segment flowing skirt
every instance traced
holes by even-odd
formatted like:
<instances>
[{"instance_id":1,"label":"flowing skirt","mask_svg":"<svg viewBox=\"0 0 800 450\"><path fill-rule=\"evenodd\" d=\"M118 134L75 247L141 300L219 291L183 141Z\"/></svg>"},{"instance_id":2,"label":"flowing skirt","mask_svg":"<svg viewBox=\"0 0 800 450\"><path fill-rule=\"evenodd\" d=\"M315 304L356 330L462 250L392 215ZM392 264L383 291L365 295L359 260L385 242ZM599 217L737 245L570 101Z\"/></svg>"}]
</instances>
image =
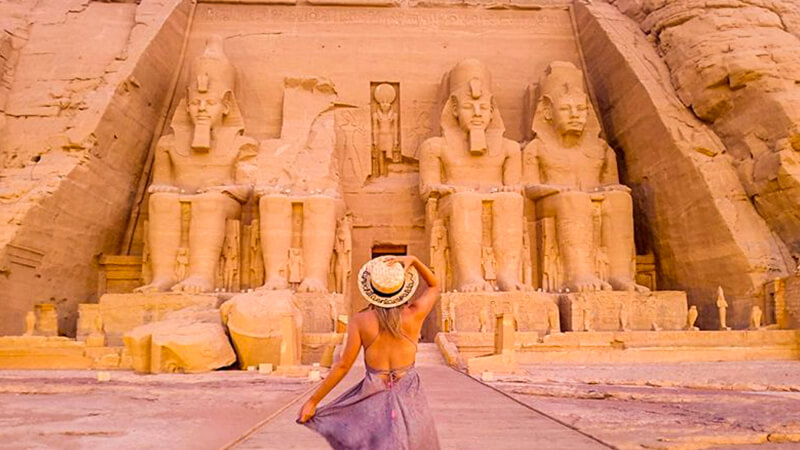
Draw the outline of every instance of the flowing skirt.
<instances>
[{"instance_id":1,"label":"flowing skirt","mask_svg":"<svg viewBox=\"0 0 800 450\"><path fill-rule=\"evenodd\" d=\"M385 381L379 376L381 372L368 368L364 379L339 397L318 409L315 415L305 425L321 434L335 450L436 450L440 448L435 426L426 400L421 388L418 374L412 366L396 381Z\"/></svg>"}]
</instances>

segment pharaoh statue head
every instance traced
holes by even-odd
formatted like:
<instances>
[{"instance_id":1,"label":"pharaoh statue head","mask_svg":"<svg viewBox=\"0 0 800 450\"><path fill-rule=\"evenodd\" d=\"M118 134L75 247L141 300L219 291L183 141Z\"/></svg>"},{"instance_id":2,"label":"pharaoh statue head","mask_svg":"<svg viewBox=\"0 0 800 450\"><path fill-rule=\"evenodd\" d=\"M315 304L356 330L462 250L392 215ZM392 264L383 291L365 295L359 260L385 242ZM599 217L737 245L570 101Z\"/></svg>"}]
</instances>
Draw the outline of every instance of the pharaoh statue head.
<instances>
[{"instance_id":1,"label":"pharaoh statue head","mask_svg":"<svg viewBox=\"0 0 800 450\"><path fill-rule=\"evenodd\" d=\"M504 126L497 110L491 88L491 74L483 63L475 59L467 59L458 63L450 72L448 77L449 97L442 113L442 126L445 132L449 129L457 127L468 136L469 150L474 156L484 154L491 145L487 140L487 134L491 133L501 137L504 130Z\"/></svg>"},{"instance_id":2,"label":"pharaoh statue head","mask_svg":"<svg viewBox=\"0 0 800 450\"><path fill-rule=\"evenodd\" d=\"M188 114L194 126L194 136L191 147L196 151L208 151L210 147L212 130L222 125L224 119L231 111L233 103L233 92L235 81L235 72L234 68L224 53L222 40L220 36L214 35L208 39L204 53L193 61L190 70L186 105Z\"/></svg>"},{"instance_id":3,"label":"pharaoh statue head","mask_svg":"<svg viewBox=\"0 0 800 450\"><path fill-rule=\"evenodd\" d=\"M391 108L394 101L396 97L396 92L393 86L386 83L382 83L375 88L374 95L375 100L378 104L380 110L384 112L388 112Z\"/></svg>"},{"instance_id":4,"label":"pharaoh statue head","mask_svg":"<svg viewBox=\"0 0 800 450\"><path fill-rule=\"evenodd\" d=\"M569 62L555 61L548 66L539 84L540 93L541 111L544 119L553 127L558 135L579 137L584 133L587 123L589 107L588 97L584 88L582 71Z\"/></svg>"}]
</instances>

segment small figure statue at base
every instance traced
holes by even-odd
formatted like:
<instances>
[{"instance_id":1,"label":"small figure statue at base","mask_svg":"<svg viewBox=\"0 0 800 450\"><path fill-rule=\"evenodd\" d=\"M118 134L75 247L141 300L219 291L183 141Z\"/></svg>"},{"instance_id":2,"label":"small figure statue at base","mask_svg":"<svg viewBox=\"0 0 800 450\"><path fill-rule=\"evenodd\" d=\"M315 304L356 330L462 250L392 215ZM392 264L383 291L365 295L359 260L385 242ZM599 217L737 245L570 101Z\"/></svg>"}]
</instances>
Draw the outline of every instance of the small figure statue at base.
<instances>
[{"instance_id":1,"label":"small figure statue at base","mask_svg":"<svg viewBox=\"0 0 800 450\"><path fill-rule=\"evenodd\" d=\"M592 321L593 315L591 308L588 305L582 309L583 317L583 322L582 320L583 330L581 331L589 332L593 331Z\"/></svg>"},{"instance_id":2,"label":"small figure statue at base","mask_svg":"<svg viewBox=\"0 0 800 450\"><path fill-rule=\"evenodd\" d=\"M694 325L698 317L698 311L696 305L691 305L687 313L687 323L685 329L692 331L697 331L700 329Z\"/></svg>"},{"instance_id":3,"label":"small figure statue at base","mask_svg":"<svg viewBox=\"0 0 800 450\"><path fill-rule=\"evenodd\" d=\"M558 308L552 308L547 310L547 329L546 334L549 335L556 334L560 334L561 332L559 324L558 315Z\"/></svg>"},{"instance_id":4,"label":"small figure statue at base","mask_svg":"<svg viewBox=\"0 0 800 450\"><path fill-rule=\"evenodd\" d=\"M627 308L624 302L620 306L619 315L618 320L619 318L619 331L630 331L628 324L629 318Z\"/></svg>"},{"instance_id":5,"label":"small figure statue at base","mask_svg":"<svg viewBox=\"0 0 800 450\"><path fill-rule=\"evenodd\" d=\"M34 311L30 311L26 313L25 320L25 331L23 336L33 336L35 332L36 324L37 319Z\"/></svg>"},{"instance_id":6,"label":"small figure statue at base","mask_svg":"<svg viewBox=\"0 0 800 450\"><path fill-rule=\"evenodd\" d=\"M754 305L751 310L749 325L749 329L753 330L757 330L761 328L761 324L763 315L762 309L758 306Z\"/></svg>"},{"instance_id":7,"label":"small figure statue at base","mask_svg":"<svg viewBox=\"0 0 800 450\"><path fill-rule=\"evenodd\" d=\"M719 313L719 330L731 330L731 328L727 326L726 320L728 304L725 298L724 292L722 287L718 286L716 303Z\"/></svg>"}]
</instances>

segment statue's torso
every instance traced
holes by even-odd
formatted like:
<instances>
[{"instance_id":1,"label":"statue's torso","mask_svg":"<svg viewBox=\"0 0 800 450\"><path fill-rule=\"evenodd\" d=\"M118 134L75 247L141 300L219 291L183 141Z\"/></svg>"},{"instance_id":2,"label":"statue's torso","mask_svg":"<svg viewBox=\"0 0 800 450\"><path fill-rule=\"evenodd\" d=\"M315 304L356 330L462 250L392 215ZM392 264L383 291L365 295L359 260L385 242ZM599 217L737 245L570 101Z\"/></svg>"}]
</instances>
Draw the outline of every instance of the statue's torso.
<instances>
[{"instance_id":1,"label":"statue's torso","mask_svg":"<svg viewBox=\"0 0 800 450\"><path fill-rule=\"evenodd\" d=\"M443 182L455 186L485 190L503 185L503 171L505 162L507 158L507 152L504 146L507 139L503 139L497 149L491 149L482 155L476 156L470 154L467 149L466 144L462 146L448 146L446 140L442 139L438 142L440 146L440 156L443 168Z\"/></svg>"},{"instance_id":2,"label":"statue's torso","mask_svg":"<svg viewBox=\"0 0 800 450\"><path fill-rule=\"evenodd\" d=\"M212 148L207 152L197 152L192 150L190 144L191 136L174 136L167 148L172 166L172 183L187 193L193 193L201 188L235 184L235 166L242 143L237 135L227 135L221 134L212 144Z\"/></svg>"},{"instance_id":3,"label":"statue's torso","mask_svg":"<svg viewBox=\"0 0 800 450\"><path fill-rule=\"evenodd\" d=\"M605 168L608 156L606 151L607 147L599 138L593 142L582 142L580 146L566 148L554 143L547 143L537 138L526 148L525 157L532 156L537 158L540 180L541 184L549 184L573 187L585 191L589 190L602 185L602 173ZM530 151L535 152L535 156L526 154Z\"/></svg>"}]
</instances>

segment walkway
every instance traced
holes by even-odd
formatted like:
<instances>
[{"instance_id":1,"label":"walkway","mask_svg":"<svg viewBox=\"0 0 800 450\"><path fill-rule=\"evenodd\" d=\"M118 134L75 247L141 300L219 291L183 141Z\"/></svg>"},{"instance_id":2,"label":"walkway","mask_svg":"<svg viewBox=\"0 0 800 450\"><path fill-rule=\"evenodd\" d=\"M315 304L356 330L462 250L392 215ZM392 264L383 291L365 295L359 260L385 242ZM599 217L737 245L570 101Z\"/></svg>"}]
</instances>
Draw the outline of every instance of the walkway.
<instances>
[{"instance_id":1,"label":"walkway","mask_svg":"<svg viewBox=\"0 0 800 450\"><path fill-rule=\"evenodd\" d=\"M552 419L522 405L502 394L446 366L434 344L420 344L417 360L417 369L434 416L441 444L443 449L475 450L516 449L602 449L608 447ZM321 436L295 423L296 416L302 402L298 401L259 427L232 447L237 450L254 449L303 449L324 450L330 448ZM345 379L325 400L334 398L350 386L358 382L363 375L363 362L359 361Z\"/></svg>"}]
</instances>

